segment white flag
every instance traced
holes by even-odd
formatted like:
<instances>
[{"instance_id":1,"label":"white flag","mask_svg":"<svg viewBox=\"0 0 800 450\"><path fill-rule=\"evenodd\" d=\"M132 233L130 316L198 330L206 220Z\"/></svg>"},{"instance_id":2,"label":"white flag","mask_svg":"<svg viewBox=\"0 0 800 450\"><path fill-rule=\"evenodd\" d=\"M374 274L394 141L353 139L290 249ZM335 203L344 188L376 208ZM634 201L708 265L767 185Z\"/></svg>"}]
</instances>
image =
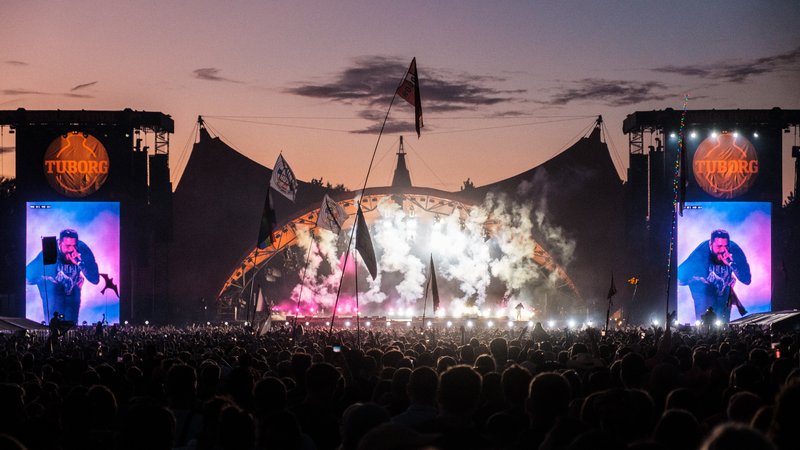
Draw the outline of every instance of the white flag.
<instances>
[{"instance_id":1,"label":"white flag","mask_svg":"<svg viewBox=\"0 0 800 450\"><path fill-rule=\"evenodd\" d=\"M344 223L348 218L349 216L343 207L333 200L326 194L323 199L317 221L316 223L318 227L329 230L338 235L340 232Z\"/></svg>"},{"instance_id":2,"label":"white flag","mask_svg":"<svg viewBox=\"0 0 800 450\"><path fill-rule=\"evenodd\" d=\"M283 159L282 155L279 155L274 166L270 183L271 187L292 201L294 201L297 191L297 181L293 172L287 162Z\"/></svg>"}]
</instances>

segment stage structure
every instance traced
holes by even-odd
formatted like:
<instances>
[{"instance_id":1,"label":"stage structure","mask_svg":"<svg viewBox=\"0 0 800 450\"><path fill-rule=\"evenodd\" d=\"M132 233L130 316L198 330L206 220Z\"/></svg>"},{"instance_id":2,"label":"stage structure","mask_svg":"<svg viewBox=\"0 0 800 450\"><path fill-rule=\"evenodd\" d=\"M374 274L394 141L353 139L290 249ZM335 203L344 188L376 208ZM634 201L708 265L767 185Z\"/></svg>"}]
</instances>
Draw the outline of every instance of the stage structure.
<instances>
[{"instance_id":1,"label":"stage structure","mask_svg":"<svg viewBox=\"0 0 800 450\"><path fill-rule=\"evenodd\" d=\"M382 316L395 309L418 315L422 309L422 295L405 292L423 288L429 257L433 255L445 306L454 298L467 305L478 303L495 311L520 297L540 313L560 317L575 313L580 321L602 308L612 271L621 266L623 238L622 185L605 144L601 140L601 121L590 133L551 160L508 179L475 188L468 183L456 193L412 185L402 148L399 152L392 186L368 188L363 194L327 188L318 183L300 182L295 203L273 195L277 223L272 247L257 250L255 239L272 170L250 161L202 128L175 194L175 230L170 262L171 290L177 320L200 321L222 319L247 320L259 299L288 313L298 298L308 313L313 306L309 300L321 290L328 289L320 298L330 299L330 285L322 286L324 275L343 269L346 275L342 290L346 305L354 293L354 261L350 256L347 267L340 267L353 217L336 240L319 230L314 231L315 247L336 247L336 252L313 251L311 257L325 260L314 269L317 278L300 289L310 237L323 196L328 194L352 215L360 198L376 248L383 286L370 286L363 265L358 271L359 292L365 293L363 312ZM485 255L466 254L441 256L448 251L435 245L461 235L475 240L474 248L487 248ZM471 265L484 268L488 272L472 280L462 272ZM503 259L503 253L525 248L524 253ZM393 243L402 244L404 258L398 258ZM401 239L390 239L399 228L407 235ZM446 223L456 224L444 233ZM329 308L327 299L318 305ZM469 231L476 222L481 226Z\"/></svg>"},{"instance_id":2,"label":"stage structure","mask_svg":"<svg viewBox=\"0 0 800 450\"><path fill-rule=\"evenodd\" d=\"M623 124L623 132L629 135L629 163L626 199L626 251L639 279L640 298L652 298L655 302L638 305L642 314L659 318L663 316L664 302L669 289L671 311L677 309L679 323L694 323L709 305L724 319L734 320L744 314L768 312L774 307L788 307L787 278L780 271L791 249L783 239L786 223L783 212L782 177L783 135L800 126L800 110L687 110L681 137L681 112L671 109L629 114ZM673 212L673 201L681 183L674 184L681 138L685 147L685 208L677 220L675 247L670 263L671 273L666 273ZM727 232L711 235L716 229ZM711 248L716 241L723 247Z\"/></svg>"},{"instance_id":3,"label":"stage structure","mask_svg":"<svg viewBox=\"0 0 800 450\"><path fill-rule=\"evenodd\" d=\"M171 237L172 211L172 189L169 173L169 136L174 130L173 120L162 112L124 111L29 111L21 108L13 111L0 111L0 124L16 135L16 194L10 223L5 233L10 257L7 269L13 273L13 282L4 293L14 300L5 304L5 315L27 317L37 322L46 321L56 311L79 324L96 322L104 318L110 323L156 316L160 305L167 305L168 281L166 267L167 245Z\"/></svg>"}]
</instances>

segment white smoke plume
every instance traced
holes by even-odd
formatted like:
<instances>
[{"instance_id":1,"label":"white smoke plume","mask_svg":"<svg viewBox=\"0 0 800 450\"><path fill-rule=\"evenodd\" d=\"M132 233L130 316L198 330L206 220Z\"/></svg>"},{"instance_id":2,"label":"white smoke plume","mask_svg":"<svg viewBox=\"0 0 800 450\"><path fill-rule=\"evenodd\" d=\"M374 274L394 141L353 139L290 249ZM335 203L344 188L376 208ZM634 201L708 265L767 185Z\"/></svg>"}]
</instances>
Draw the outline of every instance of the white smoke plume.
<instances>
[{"instance_id":1,"label":"white smoke plume","mask_svg":"<svg viewBox=\"0 0 800 450\"><path fill-rule=\"evenodd\" d=\"M411 253L416 242L417 219L406 214L397 203L391 201L387 198L378 205L380 217L373 225L373 234L376 247L382 249L379 264L382 273L397 273L401 279L394 287L399 295L400 306L405 307L413 304L422 297L426 278L423 272L425 265L419 258Z\"/></svg>"},{"instance_id":2,"label":"white smoke plume","mask_svg":"<svg viewBox=\"0 0 800 450\"><path fill-rule=\"evenodd\" d=\"M435 261L443 305L450 312L497 302L491 295L497 296L500 291L507 302L518 297L523 300L535 290L554 289L558 280L558 273L548 272L533 259L537 241L534 236L541 237L541 246L564 268L571 260L575 245L560 228L551 225L547 220L546 203L540 200L535 211L531 202L521 204L504 195L488 194L483 204L466 209L454 209L450 215L418 215L407 202L405 209L388 196L377 205L378 217L371 222L370 231L378 259L378 276L372 280L360 259L352 249L345 273L351 280L345 286L350 292L341 292L340 305L344 299L354 305L353 266L358 263L358 301L362 311L374 304L383 304L380 310L420 311L428 274L427 263L432 254ZM305 270L304 283L296 284L291 293L291 301L327 308L333 307L342 276L341 262L345 259L337 247L340 238L325 230L318 230L313 240L308 229L300 229L296 238L304 257L310 254ZM517 190L534 195L541 187L538 183L526 181Z\"/></svg>"}]
</instances>

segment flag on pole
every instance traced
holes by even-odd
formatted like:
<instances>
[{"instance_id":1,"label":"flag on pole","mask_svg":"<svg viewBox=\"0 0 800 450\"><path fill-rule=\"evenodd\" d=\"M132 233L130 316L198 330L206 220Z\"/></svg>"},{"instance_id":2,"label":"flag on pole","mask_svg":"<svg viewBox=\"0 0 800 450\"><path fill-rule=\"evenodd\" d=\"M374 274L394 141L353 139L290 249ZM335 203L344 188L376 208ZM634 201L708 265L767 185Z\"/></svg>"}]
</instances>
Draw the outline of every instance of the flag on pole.
<instances>
[{"instance_id":1,"label":"flag on pole","mask_svg":"<svg viewBox=\"0 0 800 450\"><path fill-rule=\"evenodd\" d=\"M344 208L326 194L323 199L318 216L316 224L318 227L329 230L338 235L340 232L344 223L349 217Z\"/></svg>"},{"instance_id":2,"label":"flag on pole","mask_svg":"<svg viewBox=\"0 0 800 450\"><path fill-rule=\"evenodd\" d=\"M364 263L367 267L372 278L375 279L377 275L377 262L372 242L370 237L368 228L360 206L359 207L357 213L356 249L361 256Z\"/></svg>"},{"instance_id":3,"label":"flag on pole","mask_svg":"<svg viewBox=\"0 0 800 450\"><path fill-rule=\"evenodd\" d=\"M438 310L439 304L439 299L438 286L437 282L435 269L433 260L431 255L430 261L431 283L431 289L433 301L433 306L434 314Z\"/></svg>"},{"instance_id":4,"label":"flag on pole","mask_svg":"<svg viewBox=\"0 0 800 450\"><path fill-rule=\"evenodd\" d=\"M421 102L418 75L417 77L416 59L413 58L406 75L403 81L397 89L396 94L407 101L410 104L415 107L415 127L418 137L420 136L420 130L423 126Z\"/></svg>"},{"instance_id":5,"label":"flag on pole","mask_svg":"<svg viewBox=\"0 0 800 450\"><path fill-rule=\"evenodd\" d=\"M272 171L272 176L270 182L270 186L274 189L279 192L290 200L294 202L297 191L297 180L292 170L280 153Z\"/></svg>"},{"instance_id":6,"label":"flag on pole","mask_svg":"<svg viewBox=\"0 0 800 450\"><path fill-rule=\"evenodd\" d=\"M613 273L612 272L611 280L611 284L608 292L607 299L611 299L617 292L615 285Z\"/></svg>"},{"instance_id":7,"label":"flag on pole","mask_svg":"<svg viewBox=\"0 0 800 450\"><path fill-rule=\"evenodd\" d=\"M276 221L274 211L271 207L271 192L268 188L265 200L261 218L257 243L258 248L263 249L272 244L272 234L274 230Z\"/></svg>"}]
</instances>

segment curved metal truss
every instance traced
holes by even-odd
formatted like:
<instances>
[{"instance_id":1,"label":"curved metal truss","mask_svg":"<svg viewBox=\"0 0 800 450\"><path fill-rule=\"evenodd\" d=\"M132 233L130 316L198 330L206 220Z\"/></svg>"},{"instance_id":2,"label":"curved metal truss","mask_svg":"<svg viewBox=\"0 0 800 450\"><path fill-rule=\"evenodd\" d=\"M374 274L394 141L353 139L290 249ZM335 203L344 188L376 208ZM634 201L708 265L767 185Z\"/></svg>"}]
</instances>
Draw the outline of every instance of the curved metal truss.
<instances>
[{"instance_id":1,"label":"curved metal truss","mask_svg":"<svg viewBox=\"0 0 800 450\"><path fill-rule=\"evenodd\" d=\"M273 257L292 246L297 245L298 229L305 228L317 232L316 223L320 208L318 207L303 212L287 222L272 234L272 244L264 249L254 248L230 276L220 292L219 297L241 297L245 289L249 289L256 276L269 262ZM365 218L368 222L377 215L378 204L385 198L390 197L395 201L404 205L404 209L412 211L420 211L439 217L451 216L457 210L462 217L466 217L475 205L462 199L455 199L452 193L424 188L410 188L398 193L393 188L371 188L366 190L360 201ZM563 269L555 261L547 251L537 242L531 258L549 274L555 276L557 289L569 289L577 299L581 297L575 284ZM345 195L354 195L350 192L338 195L334 200L344 208L350 217L344 227L352 226L357 210L356 202L353 198L343 199ZM490 218L486 222L485 228L488 236L493 235L500 225Z\"/></svg>"}]
</instances>

